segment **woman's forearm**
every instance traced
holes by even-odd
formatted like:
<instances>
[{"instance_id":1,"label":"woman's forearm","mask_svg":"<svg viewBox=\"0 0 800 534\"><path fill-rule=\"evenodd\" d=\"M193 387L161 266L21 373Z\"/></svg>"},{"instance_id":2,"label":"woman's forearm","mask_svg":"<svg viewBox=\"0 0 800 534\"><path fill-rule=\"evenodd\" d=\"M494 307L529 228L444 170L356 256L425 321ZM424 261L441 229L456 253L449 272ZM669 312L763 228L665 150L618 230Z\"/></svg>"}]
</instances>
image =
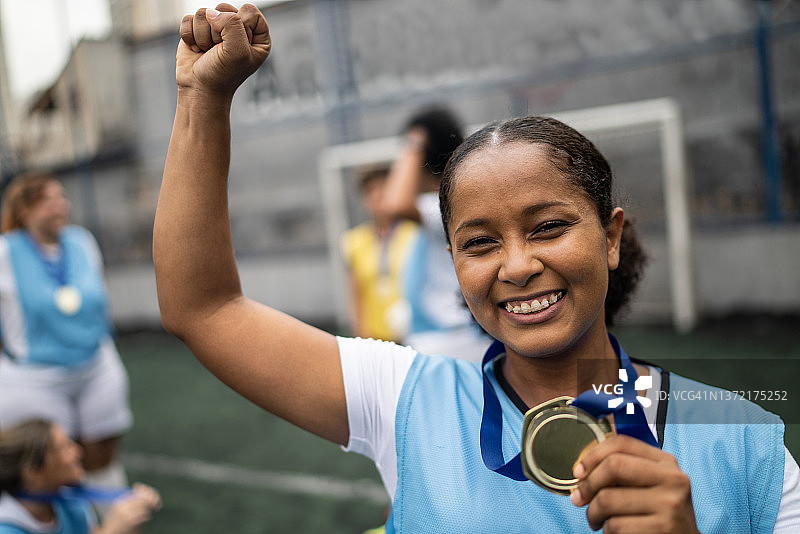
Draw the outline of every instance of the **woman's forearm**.
<instances>
[{"instance_id":1,"label":"woman's forearm","mask_svg":"<svg viewBox=\"0 0 800 534\"><path fill-rule=\"evenodd\" d=\"M422 179L422 173L425 162L423 152L420 147L408 146L393 164L385 185L380 206L381 214L390 219L401 217L419 221L420 216L416 206L416 199L420 191L420 186Z\"/></svg>"},{"instance_id":2,"label":"woman's forearm","mask_svg":"<svg viewBox=\"0 0 800 534\"><path fill-rule=\"evenodd\" d=\"M177 334L195 322L189 313L212 313L217 306L241 294L233 251L228 212L227 178L230 156L230 97L193 91L180 91L154 225L153 252L159 302L165 327Z\"/></svg>"},{"instance_id":3,"label":"woman's forearm","mask_svg":"<svg viewBox=\"0 0 800 534\"><path fill-rule=\"evenodd\" d=\"M239 10L227 4L219 4L220 11L207 9L185 16L181 24L181 38L176 59L176 79L179 89L176 115L168 152L154 228L154 259L159 303L164 326L185 342L198 360L227 385L261 407L309 431L340 444L348 443L348 426L346 404L338 345L334 336L242 295L234 257L229 220L227 187L230 152L230 108L235 89L265 61L271 46L266 20L253 4L244 4Z\"/></svg>"}]
</instances>

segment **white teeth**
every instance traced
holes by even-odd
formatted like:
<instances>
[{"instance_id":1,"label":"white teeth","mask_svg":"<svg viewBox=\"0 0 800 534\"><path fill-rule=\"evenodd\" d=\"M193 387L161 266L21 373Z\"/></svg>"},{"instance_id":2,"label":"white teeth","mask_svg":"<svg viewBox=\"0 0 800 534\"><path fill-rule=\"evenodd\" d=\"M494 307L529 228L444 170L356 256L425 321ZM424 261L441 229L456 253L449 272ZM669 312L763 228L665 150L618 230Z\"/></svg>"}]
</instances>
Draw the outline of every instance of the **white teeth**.
<instances>
[{"instance_id":1,"label":"white teeth","mask_svg":"<svg viewBox=\"0 0 800 534\"><path fill-rule=\"evenodd\" d=\"M519 314L528 314L543 310L554 304L563 296L563 292L557 292L559 293L554 293L547 297L542 298L541 302L535 299L529 303L527 302L523 302L519 305L514 305L507 303L505 307L508 312Z\"/></svg>"}]
</instances>

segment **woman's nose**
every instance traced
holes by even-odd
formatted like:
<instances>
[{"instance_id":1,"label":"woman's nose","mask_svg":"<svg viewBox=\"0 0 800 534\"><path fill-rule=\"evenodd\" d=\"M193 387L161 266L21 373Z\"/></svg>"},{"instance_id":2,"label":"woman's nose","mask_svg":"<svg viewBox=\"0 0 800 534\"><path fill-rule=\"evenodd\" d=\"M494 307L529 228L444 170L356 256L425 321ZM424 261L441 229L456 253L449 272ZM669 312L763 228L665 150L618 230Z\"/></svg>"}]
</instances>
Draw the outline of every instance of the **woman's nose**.
<instances>
[{"instance_id":1,"label":"woman's nose","mask_svg":"<svg viewBox=\"0 0 800 534\"><path fill-rule=\"evenodd\" d=\"M525 287L532 277L542 272L544 267L542 263L533 250L528 247L520 246L510 247L504 256L498 274L498 279L503 282L511 283L519 287Z\"/></svg>"}]
</instances>

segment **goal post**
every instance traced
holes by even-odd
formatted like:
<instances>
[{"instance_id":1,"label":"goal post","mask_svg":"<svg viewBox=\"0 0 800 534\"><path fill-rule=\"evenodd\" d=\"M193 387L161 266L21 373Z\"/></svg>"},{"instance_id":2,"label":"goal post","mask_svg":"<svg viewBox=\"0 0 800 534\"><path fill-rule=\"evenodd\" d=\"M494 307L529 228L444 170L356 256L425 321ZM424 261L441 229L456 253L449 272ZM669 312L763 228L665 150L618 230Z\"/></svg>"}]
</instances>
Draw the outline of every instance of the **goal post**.
<instances>
[{"instance_id":1,"label":"goal post","mask_svg":"<svg viewBox=\"0 0 800 534\"><path fill-rule=\"evenodd\" d=\"M697 320L696 302L694 297L692 243L690 219L686 148L683 130L683 122L678 104L671 98L655 99L561 112L550 114L555 118L569 125L588 137L607 133L622 132L635 128L645 128L653 131L658 135L666 231L671 319L675 330L685 333L695 327ZM400 137L389 137L329 147L322 151L319 160L319 177L323 198L323 204L336 310L338 323L343 326L347 316L346 305L345 276L339 243L341 234L352 226L347 207L347 170L364 165L392 162L400 154L401 142ZM474 131L483 125L473 125L466 130Z\"/></svg>"},{"instance_id":2,"label":"goal post","mask_svg":"<svg viewBox=\"0 0 800 534\"><path fill-rule=\"evenodd\" d=\"M697 324L697 314L693 283L693 264L688 185L687 159L682 116L677 102L669 98L654 99L552 114L554 117L571 126L585 135L590 136L597 133L619 131L641 126L654 128L659 137L667 244L668 251L672 323L678 332L687 332Z\"/></svg>"}]
</instances>

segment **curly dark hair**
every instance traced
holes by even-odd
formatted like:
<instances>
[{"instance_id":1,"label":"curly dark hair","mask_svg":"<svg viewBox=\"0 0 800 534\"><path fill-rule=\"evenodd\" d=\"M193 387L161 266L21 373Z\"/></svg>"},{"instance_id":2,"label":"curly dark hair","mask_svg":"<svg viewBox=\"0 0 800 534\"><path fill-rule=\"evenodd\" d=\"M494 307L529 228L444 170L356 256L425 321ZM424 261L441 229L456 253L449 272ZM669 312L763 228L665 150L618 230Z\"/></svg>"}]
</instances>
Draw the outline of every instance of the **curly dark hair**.
<instances>
[{"instance_id":1,"label":"curly dark hair","mask_svg":"<svg viewBox=\"0 0 800 534\"><path fill-rule=\"evenodd\" d=\"M462 127L458 118L447 108L440 106L432 106L421 110L410 117L403 128L404 133L411 129L416 127L424 129L427 134L427 142L425 148L425 166L435 175L441 174L451 154L463 141Z\"/></svg>"},{"instance_id":2,"label":"curly dark hair","mask_svg":"<svg viewBox=\"0 0 800 534\"><path fill-rule=\"evenodd\" d=\"M443 225L449 241L448 228L451 216L450 199L453 179L461 163L472 153L491 144L521 142L547 146L551 160L570 180L573 184L586 192L595 205L602 225L606 228L610 222L614 203L612 197L612 171L606 159L593 144L576 130L557 120L547 117L532 116L491 123L468 137L453 153L444 170L440 186L440 206ZM626 220L623 226L620 248L619 268L610 272L605 304L605 323L611 327L616 316L628 303L642 276L647 259L632 223Z\"/></svg>"}]
</instances>

